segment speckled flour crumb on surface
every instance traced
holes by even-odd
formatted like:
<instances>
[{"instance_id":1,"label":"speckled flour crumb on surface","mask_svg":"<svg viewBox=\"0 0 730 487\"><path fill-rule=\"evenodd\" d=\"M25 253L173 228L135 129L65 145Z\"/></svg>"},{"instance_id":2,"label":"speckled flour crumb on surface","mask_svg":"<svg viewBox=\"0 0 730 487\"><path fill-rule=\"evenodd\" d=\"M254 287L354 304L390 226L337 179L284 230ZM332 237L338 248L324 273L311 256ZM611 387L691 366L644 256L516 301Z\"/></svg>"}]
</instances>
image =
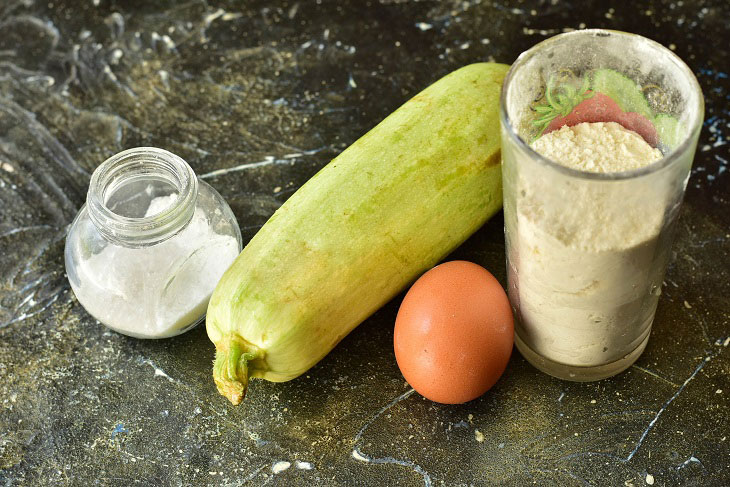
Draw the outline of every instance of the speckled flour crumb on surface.
<instances>
[{"instance_id":1,"label":"speckled flour crumb on surface","mask_svg":"<svg viewBox=\"0 0 730 487\"><path fill-rule=\"evenodd\" d=\"M291 464L290 462L286 461L278 461L272 465L272 473L277 474L278 474L290 468Z\"/></svg>"},{"instance_id":2,"label":"speckled flour crumb on surface","mask_svg":"<svg viewBox=\"0 0 730 487\"><path fill-rule=\"evenodd\" d=\"M565 126L542 136L531 144L532 148L542 155L564 166L577 170L598 173L606 173L626 171L644 167L662 158L662 152L652 147L639 135L614 122L598 122L592 123L584 122L571 127Z\"/></svg>"}]
</instances>

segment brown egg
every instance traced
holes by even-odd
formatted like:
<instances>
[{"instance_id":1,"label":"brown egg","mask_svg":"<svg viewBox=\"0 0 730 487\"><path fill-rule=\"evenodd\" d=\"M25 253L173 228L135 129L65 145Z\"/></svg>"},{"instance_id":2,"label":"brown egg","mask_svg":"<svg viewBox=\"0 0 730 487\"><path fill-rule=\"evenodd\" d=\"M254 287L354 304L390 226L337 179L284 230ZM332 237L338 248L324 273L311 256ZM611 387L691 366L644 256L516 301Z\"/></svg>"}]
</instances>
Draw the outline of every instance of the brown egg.
<instances>
[{"instance_id":1,"label":"brown egg","mask_svg":"<svg viewBox=\"0 0 730 487\"><path fill-rule=\"evenodd\" d=\"M467 261L452 261L437 266L427 272L416 281L406 295L400 307L395 323L394 344L397 363L407 382L419 393L432 401L448 404L464 403L482 395L494 385L504 371L512 351L514 334L513 317L508 298L498 281L483 267Z\"/></svg>"}]
</instances>

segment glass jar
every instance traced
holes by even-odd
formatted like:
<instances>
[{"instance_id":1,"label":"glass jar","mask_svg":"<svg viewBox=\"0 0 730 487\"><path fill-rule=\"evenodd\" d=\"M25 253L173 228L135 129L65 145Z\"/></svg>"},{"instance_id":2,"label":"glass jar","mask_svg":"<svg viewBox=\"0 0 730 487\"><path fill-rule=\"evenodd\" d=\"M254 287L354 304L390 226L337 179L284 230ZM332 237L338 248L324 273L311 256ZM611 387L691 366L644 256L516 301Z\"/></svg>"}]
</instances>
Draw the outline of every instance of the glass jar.
<instances>
[{"instance_id":1,"label":"glass jar","mask_svg":"<svg viewBox=\"0 0 730 487\"><path fill-rule=\"evenodd\" d=\"M689 175L703 116L703 97L693 72L671 51L641 36L614 31L586 30L554 36L522 54L512 66L504 82L501 105L504 207L509 296L516 317L515 342L522 355L537 368L559 378L581 381L602 379L618 373L633 364L647 345L670 253L673 231ZM549 130L550 114L565 117L571 113L570 98L588 99L600 93L611 98L620 108L612 113L582 112L587 121L614 121L644 137L662 152L661 159L644 167L620 172L587 172L564 166L537 153L528 144Z\"/></svg>"},{"instance_id":2,"label":"glass jar","mask_svg":"<svg viewBox=\"0 0 730 487\"><path fill-rule=\"evenodd\" d=\"M176 335L191 329L204 318L211 293L222 275L240 252L242 243L239 227L229 206L213 188L198 179L190 166L181 158L165 150L149 147L125 150L106 160L92 174L86 202L69 228L65 247L65 264L69 282L79 302L98 321L119 333L140 338L162 338Z\"/></svg>"}]
</instances>

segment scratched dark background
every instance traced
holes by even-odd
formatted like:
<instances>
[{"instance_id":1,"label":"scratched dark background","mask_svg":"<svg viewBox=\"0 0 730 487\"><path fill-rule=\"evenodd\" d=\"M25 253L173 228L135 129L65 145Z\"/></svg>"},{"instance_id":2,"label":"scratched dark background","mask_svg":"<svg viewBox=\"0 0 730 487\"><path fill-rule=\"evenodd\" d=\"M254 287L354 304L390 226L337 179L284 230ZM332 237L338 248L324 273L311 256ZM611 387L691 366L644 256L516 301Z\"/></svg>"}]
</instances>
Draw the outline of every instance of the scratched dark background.
<instances>
[{"instance_id":1,"label":"scratched dark background","mask_svg":"<svg viewBox=\"0 0 730 487\"><path fill-rule=\"evenodd\" d=\"M312 1L286 2L1 0L0 13L0 485L110 485L365 485L717 485L730 485L730 372L729 281L730 215L728 158L730 5L726 0L643 2L524 1L511 4L485 1ZM478 60L512 62L520 52L550 35L586 27L604 27L641 33L675 50L696 72L707 99L706 119L651 340L637 364L616 378L588 384L562 382L535 371L515 352L503 379L486 396L462 406L439 406L414 395L399 374L392 350L392 328L399 298L364 323L307 375L283 385L254 380L244 403L235 409L216 393L211 376L213 349L202 326L174 340L140 341L109 332L92 320L75 299L64 276L62 253L65 230L84 200L90 173L109 155L140 144L162 147L181 155L231 203L247 241L284 200L323 165L409 97L449 71ZM486 266L505 282L501 216L497 216L455 253Z\"/></svg>"}]
</instances>

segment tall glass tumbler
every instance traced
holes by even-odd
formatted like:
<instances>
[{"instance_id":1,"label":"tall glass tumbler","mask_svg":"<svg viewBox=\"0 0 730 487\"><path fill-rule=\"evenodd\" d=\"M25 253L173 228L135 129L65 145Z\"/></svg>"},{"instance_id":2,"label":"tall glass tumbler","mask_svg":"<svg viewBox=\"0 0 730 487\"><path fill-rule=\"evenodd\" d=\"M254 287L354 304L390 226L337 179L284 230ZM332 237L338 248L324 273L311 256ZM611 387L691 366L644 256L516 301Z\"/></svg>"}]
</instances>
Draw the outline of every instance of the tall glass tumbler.
<instances>
[{"instance_id":1,"label":"tall glass tumbler","mask_svg":"<svg viewBox=\"0 0 730 487\"><path fill-rule=\"evenodd\" d=\"M559 35L542 42L522 54L513 65L504 82L501 105L505 229L509 295L516 317L515 344L525 358L537 368L559 378L578 381L596 380L615 375L633 364L647 345L670 252L674 226L685 191L705 109L701 90L691 70L673 53L655 42L634 34L605 30L582 30ZM662 152L662 158L646 166L621 172L587 172L570 168L540 155L529 144L556 124L577 122L584 121L614 121L636 132ZM609 96L621 110L571 116L571 97Z\"/></svg>"}]
</instances>

